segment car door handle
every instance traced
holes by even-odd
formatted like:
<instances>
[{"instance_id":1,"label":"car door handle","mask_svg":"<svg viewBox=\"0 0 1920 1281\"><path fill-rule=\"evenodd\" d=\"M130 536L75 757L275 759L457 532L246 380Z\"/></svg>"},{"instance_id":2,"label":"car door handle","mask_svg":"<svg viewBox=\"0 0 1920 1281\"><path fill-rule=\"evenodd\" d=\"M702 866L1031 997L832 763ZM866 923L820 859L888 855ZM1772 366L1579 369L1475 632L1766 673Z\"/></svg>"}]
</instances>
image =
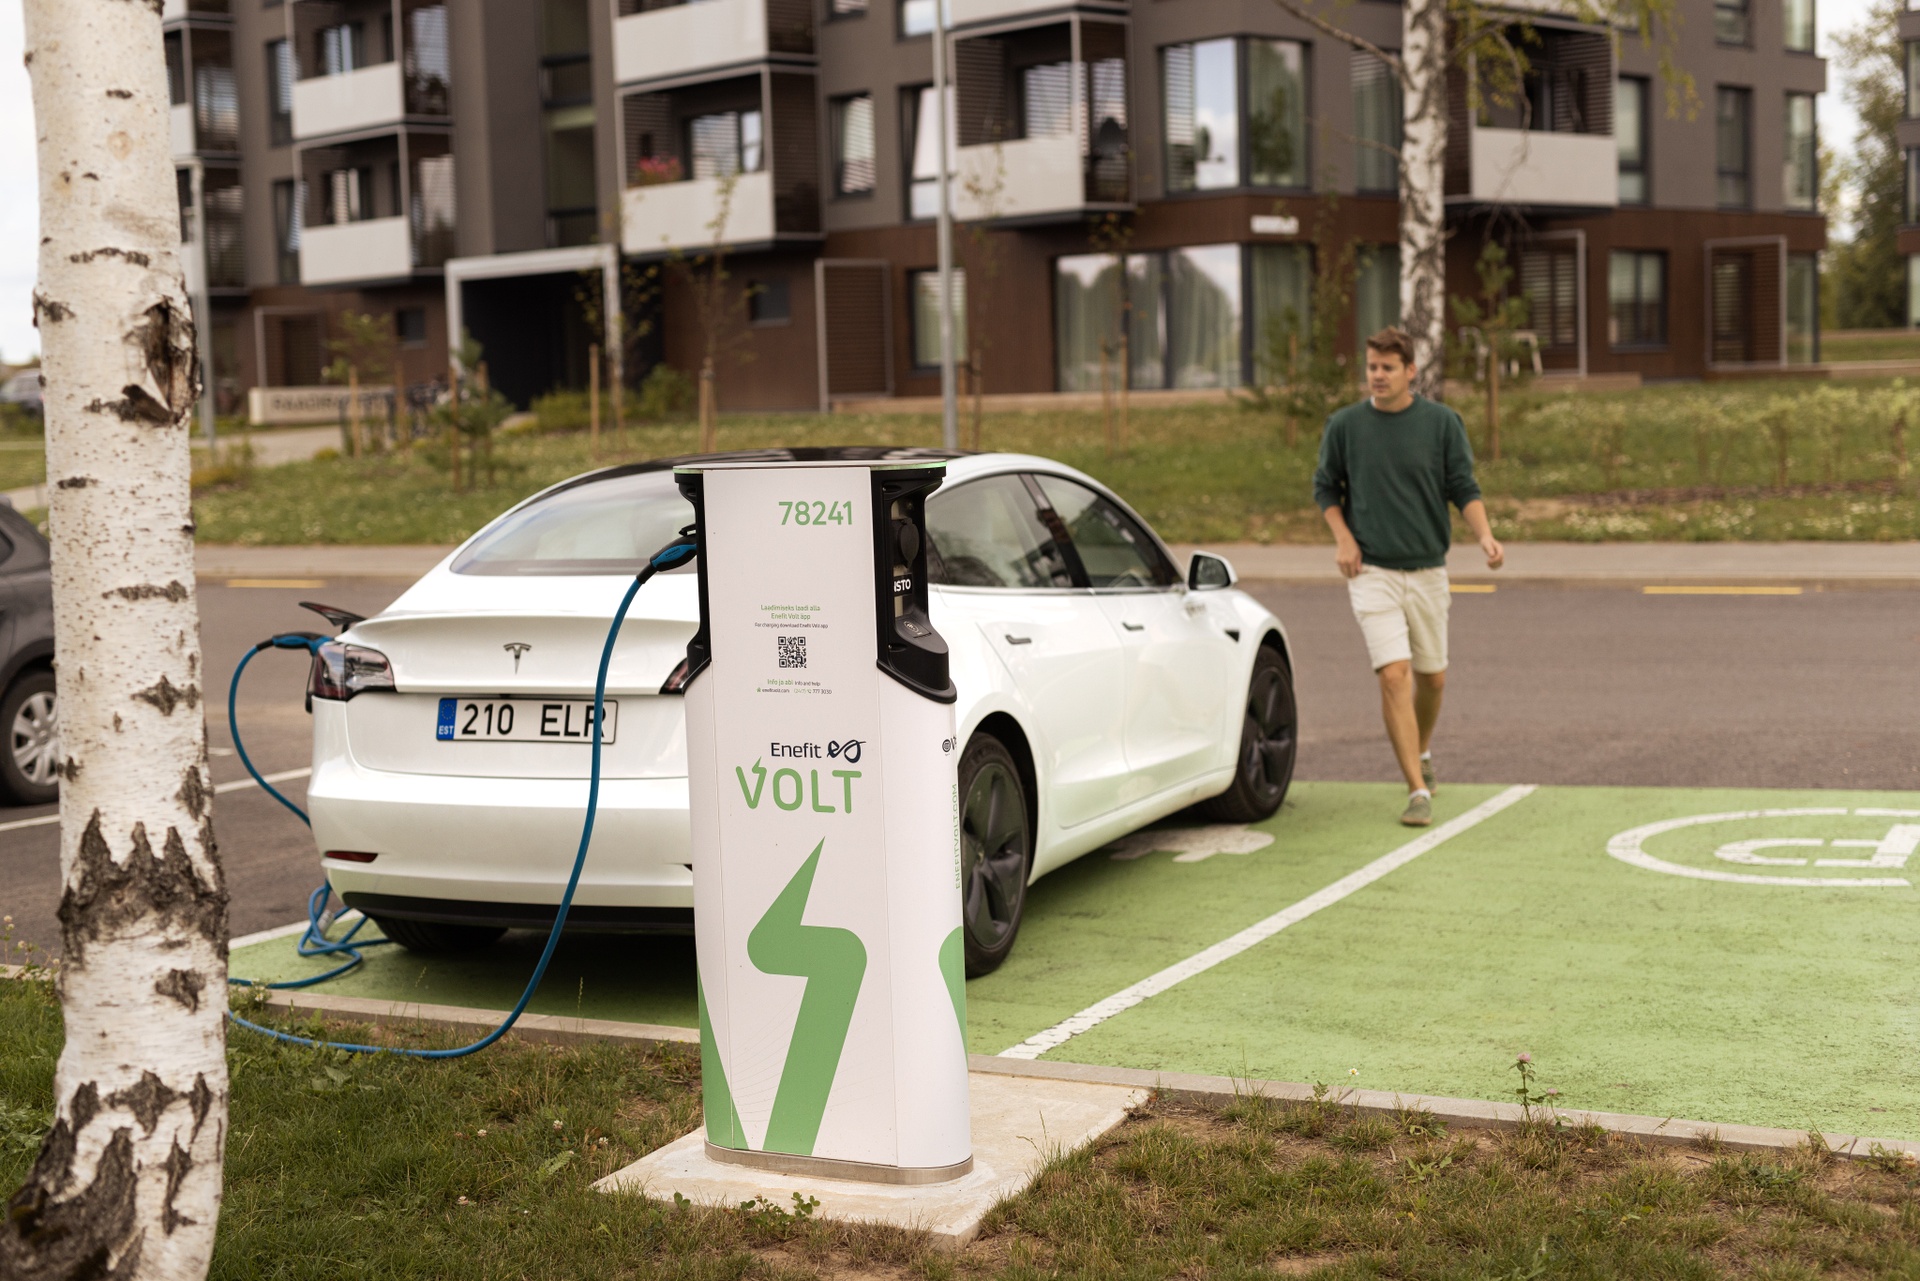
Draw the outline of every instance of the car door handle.
<instances>
[{"instance_id":1,"label":"car door handle","mask_svg":"<svg viewBox=\"0 0 1920 1281\"><path fill-rule=\"evenodd\" d=\"M1006 642L1010 645L1023 645L1030 644L1032 638L1028 636L1017 636L1008 632L1005 636Z\"/></svg>"},{"instance_id":2,"label":"car door handle","mask_svg":"<svg viewBox=\"0 0 1920 1281\"><path fill-rule=\"evenodd\" d=\"M1145 631L1145 624L1123 621L1122 626L1125 630L1136 632Z\"/></svg>"}]
</instances>

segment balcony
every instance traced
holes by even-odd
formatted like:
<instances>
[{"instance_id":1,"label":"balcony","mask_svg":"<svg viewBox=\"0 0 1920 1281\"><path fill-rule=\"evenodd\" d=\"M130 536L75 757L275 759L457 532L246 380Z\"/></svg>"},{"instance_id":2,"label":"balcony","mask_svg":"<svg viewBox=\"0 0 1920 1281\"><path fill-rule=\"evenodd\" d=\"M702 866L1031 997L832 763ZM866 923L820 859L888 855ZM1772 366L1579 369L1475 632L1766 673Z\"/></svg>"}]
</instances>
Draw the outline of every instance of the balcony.
<instances>
[{"instance_id":1,"label":"balcony","mask_svg":"<svg viewBox=\"0 0 1920 1281\"><path fill-rule=\"evenodd\" d=\"M295 6L293 25L297 77L292 87L291 133L295 141L360 132L397 125L404 121L446 117L449 112L450 61L446 4L403 0L398 25L386 0L303 0Z\"/></svg>"},{"instance_id":2,"label":"balcony","mask_svg":"<svg viewBox=\"0 0 1920 1281\"><path fill-rule=\"evenodd\" d=\"M1618 156L1612 135L1575 134L1474 126L1470 132L1470 163L1466 195L1472 202L1537 206L1613 208L1618 204Z\"/></svg>"},{"instance_id":3,"label":"balcony","mask_svg":"<svg viewBox=\"0 0 1920 1281\"><path fill-rule=\"evenodd\" d=\"M1450 202L1560 208L1610 208L1618 206L1618 157L1613 125L1614 61L1610 34L1601 29L1541 26L1528 43L1528 68L1517 92L1505 97L1488 97L1470 107L1465 76L1456 70L1447 81L1449 117L1470 123L1467 129L1449 129L1445 159L1445 195Z\"/></svg>"},{"instance_id":4,"label":"balcony","mask_svg":"<svg viewBox=\"0 0 1920 1281\"><path fill-rule=\"evenodd\" d=\"M343 144L308 147L299 152L300 173L306 193L299 255L301 283L311 285L389 281L440 268L455 250L455 177L449 138L442 133L402 131Z\"/></svg>"},{"instance_id":5,"label":"balcony","mask_svg":"<svg viewBox=\"0 0 1920 1281\"><path fill-rule=\"evenodd\" d=\"M189 156L202 153L231 154L238 152L238 106L232 61L230 32L222 27L182 26L164 32L163 48L169 87L171 149L174 156Z\"/></svg>"},{"instance_id":6,"label":"balcony","mask_svg":"<svg viewBox=\"0 0 1920 1281\"><path fill-rule=\"evenodd\" d=\"M724 183L723 179L708 178L629 188L623 194L623 250L638 255L713 247ZM764 243L774 239L775 227L771 173L761 172L736 175L724 225L718 228L718 243L727 246Z\"/></svg>"},{"instance_id":7,"label":"balcony","mask_svg":"<svg viewBox=\"0 0 1920 1281\"><path fill-rule=\"evenodd\" d=\"M687 75L764 60L771 55L810 56L815 52L810 0L698 0L694 3L657 4L642 0L621 0L614 36L614 68L617 83L632 84Z\"/></svg>"},{"instance_id":8,"label":"balcony","mask_svg":"<svg viewBox=\"0 0 1920 1281\"><path fill-rule=\"evenodd\" d=\"M162 11L163 22L202 17L217 17L224 18L230 16L230 0L163 0Z\"/></svg>"},{"instance_id":9,"label":"balcony","mask_svg":"<svg viewBox=\"0 0 1920 1281\"><path fill-rule=\"evenodd\" d=\"M350 133L399 123L405 114L405 96L399 63L386 63L344 73L319 76L294 83L292 98L292 130L295 141L327 135Z\"/></svg>"},{"instance_id":10,"label":"balcony","mask_svg":"<svg viewBox=\"0 0 1920 1281\"><path fill-rule=\"evenodd\" d=\"M1127 30L1123 24L1078 15L1029 28L983 36L956 38L954 205L957 216L967 220L1069 221L1091 212L1129 208L1132 201L1132 161L1127 112ZM914 186L927 186L938 165L929 152L935 139L931 127L915 129Z\"/></svg>"},{"instance_id":11,"label":"balcony","mask_svg":"<svg viewBox=\"0 0 1920 1281\"><path fill-rule=\"evenodd\" d=\"M949 0L949 23L957 30L985 23L1020 19L1035 13L1056 13L1062 7L1058 0ZM1103 0L1119 8L1127 8L1126 0Z\"/></svg>"},{"instance_id":12,"label":"balcony","mask_svg":"<svg viewBox=\"0 0 1920 1281\"><path fill-rule=\"evenodd\" d=\"M412 242L408 218L389 217L303 229L300 251L301 284L309 285L333 285L410 277L413 267Z\"/></svg>"},{"instance_id":13,"label":"balcony","mask_svg":"<svg viewBox=\"0 0 1920 1281\"><path fill-rule=\"evenodd\" d=\"M816 78L803 71L777 70L628 95L622 102L627 181L622 198L622 244L627 253L649 255L722 246L761 245L777 240L817 238L821 233ZM720 216L730 182L723 224Z\"/></svg>"}]
</instances>

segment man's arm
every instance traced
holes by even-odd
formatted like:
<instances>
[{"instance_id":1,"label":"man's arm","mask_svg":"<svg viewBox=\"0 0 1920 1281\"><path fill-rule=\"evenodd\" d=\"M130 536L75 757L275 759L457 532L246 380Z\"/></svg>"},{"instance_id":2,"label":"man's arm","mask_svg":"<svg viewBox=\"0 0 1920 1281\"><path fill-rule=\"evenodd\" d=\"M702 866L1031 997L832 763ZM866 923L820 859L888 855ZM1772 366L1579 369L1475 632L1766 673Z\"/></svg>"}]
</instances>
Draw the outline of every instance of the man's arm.
<instances>
[{"instance_id":1,"label":"man's arm","mask_svg":"<svg viewBox=\"0 0 1920 1281\"><path fill-rule=\"evenodd\" d=\"M1475 536L1486 558L1488 568L1498 570L1504 563L1504 548L1493 535L1484 501L1476 497L1461 509L1463 518Z\"/></svg>"},{"instance_id":2,"label":"man's arm","mask_svg":"<svg viewBox=\"0 0 1920 1281\"><path fill-rule=\"evenodd\" d=\"M1353 579L1360 571L1362 560L1361 550L1346 521L1341 505L1346 495L1347 479L1343 442L1331 417L1323 430L1319 459L1313 479L1315 500L1335 538L1336 548L1336 564L1343 576Z\"/></svg>"},{"instance_id":3,"label":"man's arm","mask_svg":"<svg viewBox=\"0 0 1920 1281\"><path fill-rule=\"evenodd\" d=\"M1334 535L1336 546L1336 566L1344 577L1351 579L1358 575L1362 567L1362 551L1348 526L1341 509L1338 505L1323 508L1323 516Z\"/></svg>"}]
</instances>

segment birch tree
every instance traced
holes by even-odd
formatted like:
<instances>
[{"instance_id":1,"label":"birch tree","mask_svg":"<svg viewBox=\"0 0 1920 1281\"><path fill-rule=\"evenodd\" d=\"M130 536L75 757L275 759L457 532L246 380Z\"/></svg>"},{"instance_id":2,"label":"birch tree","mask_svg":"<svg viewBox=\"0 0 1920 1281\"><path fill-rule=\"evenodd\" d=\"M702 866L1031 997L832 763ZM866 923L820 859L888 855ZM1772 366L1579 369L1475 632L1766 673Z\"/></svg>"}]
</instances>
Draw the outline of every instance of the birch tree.
<instances>
[{"instance_id":1,"label":"birch tree","mask_svg":"<svg viewBox=\"0 0 1920 1281\"><path fill-rule=\"evenodd\" d=\"M194 333L180 264L159 0L24 0L26 47L36 115L42 237L34 311L42 339L61 745L62 958L58 982L67 1038L55 1071L55 1122L0 1228L0 1275L12 1281L64 1278L199 1278L207 1274L219 1206L229 1090L225 1061L227 898L211 827L189 492L189 427L199 390Z\"/></svg>"},{"instance_id":2,"label":"birch tree","mask_svg":"<svg viewBox=\"0 0 1920 1281\"><path fill-rule=\"evenodd\" d=\"M1508 36L1509 27L1524 27L1530 7L1636 34L1645 42L1660 37L1660 70L1668 88L1668 113L1676 113L1682 99L1692 104L1692 85L1677 66L1677 0L1569 0L1541 5L1519 0L1506 7L1466 0L1402 0L1401 47L1397 54L1335 24L1300 0L1274 0L1283 9L1335 39L1381 59L1398 79L1403 107L1402 140L1398 163L1401 325L1413 339L1418 367L1416 390L1430 397L1438 395L1442 380L1446 320L1444 167L1448 140L1447 87L1449 64L1460 65L1468 76L1469 103L1476 105L1484 94L1514 93L1526 68L1525 50Z\"/></svg>"}]
</instances>

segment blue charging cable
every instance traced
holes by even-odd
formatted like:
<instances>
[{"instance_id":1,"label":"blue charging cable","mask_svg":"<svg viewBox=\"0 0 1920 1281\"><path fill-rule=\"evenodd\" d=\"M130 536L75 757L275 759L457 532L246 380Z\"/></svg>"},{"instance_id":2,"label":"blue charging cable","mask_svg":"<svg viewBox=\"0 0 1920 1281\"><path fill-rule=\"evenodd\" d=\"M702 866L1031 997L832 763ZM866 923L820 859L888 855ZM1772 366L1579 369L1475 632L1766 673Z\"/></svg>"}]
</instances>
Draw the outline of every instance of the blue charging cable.
<instances>
[{"instance_id":1,"label":"blue charging cable","mask_svg":"<svg viewBox=\"0 0 1920 1281\"><path fill-rule=\"evenodd\" d=\"M559 940L582 872L596 819L601 775L601 727L606 683L613 649L628 611L640 588L656 573L683 565L694 556L697 547L685 530L680 538L657 551L629 586L615 614L600 659L596 677L589 789L580 842L546 945L521 996L504 1021L480 1040L453 1049L429 1050L333 1042L299 1036L259 1025L229 1011L229 1018L239 1026L290 1044L358 1053L388 1053L423 1059L448 1059L466 1056L488 1047L506 1034L525 1010L543 978ZM309 926L299 945L301 956L351 954L343 965L325 974L304 980L258 985L275 988L305 987L339 975L361 963L359 948L389 942L385 939L353 943L354 936L365 923L364 916L340 941L326 941L319 917L331 888L324 881L309 899ZM251 650L237 667L229 692L229 718L237 753L253 780L311 827L307 814L266 782L245 754L234 721L234 705L240 674L253 655L266 648L316 649L326 639L310 634L289 634L275 637ZM254 986L246 980L229 980L239 986Z\"/></svg>"}]
</instances>

